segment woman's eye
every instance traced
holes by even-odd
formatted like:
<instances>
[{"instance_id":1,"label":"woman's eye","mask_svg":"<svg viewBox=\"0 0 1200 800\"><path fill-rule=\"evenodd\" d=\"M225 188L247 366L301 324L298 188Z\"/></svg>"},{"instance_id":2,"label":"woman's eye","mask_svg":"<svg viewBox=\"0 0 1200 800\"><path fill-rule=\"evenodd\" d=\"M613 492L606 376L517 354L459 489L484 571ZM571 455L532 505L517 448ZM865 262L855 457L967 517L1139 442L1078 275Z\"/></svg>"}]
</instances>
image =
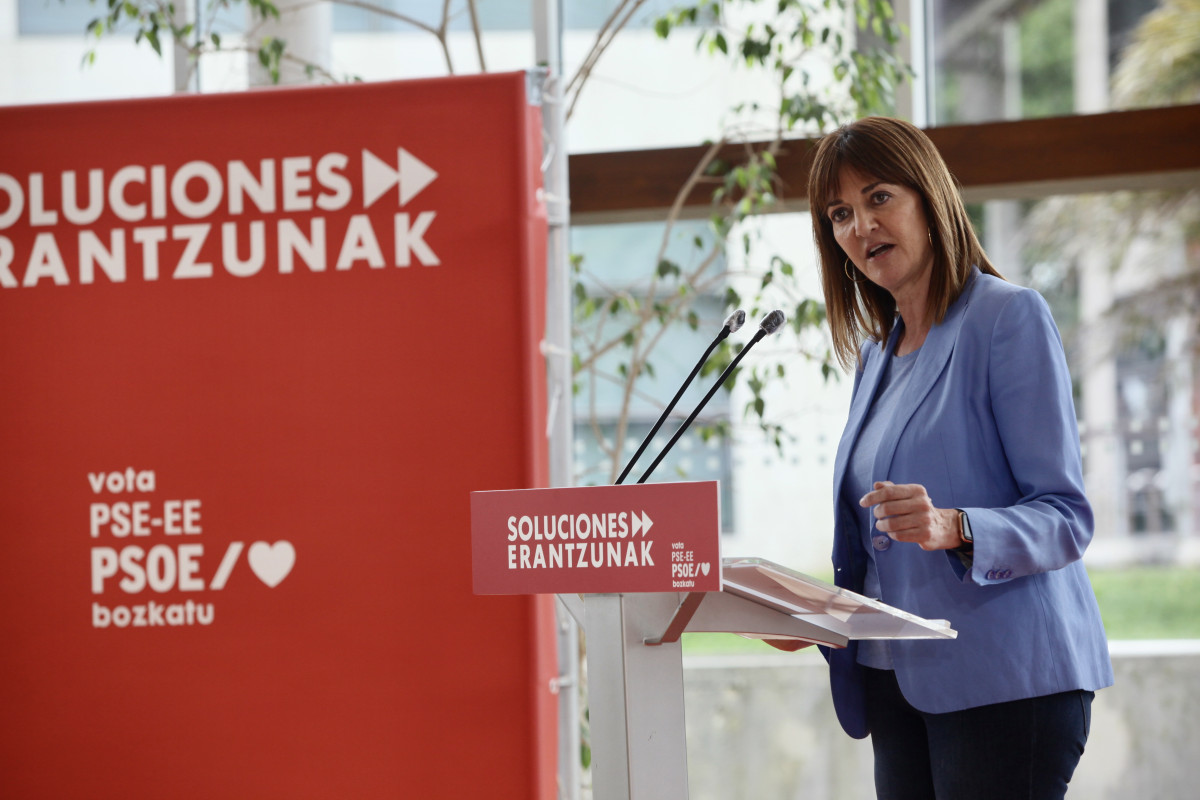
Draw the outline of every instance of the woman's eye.
<instances>
[{"instance_id":1,"label":"woman's eye","mask_svg":"<svg viewBox=\"0 0 1200 800\"><path fill-rule=\"evenodd\" d=\"M846 218L847 211L843 208L839 208L832 211L829 216L832 222L839 222Z\"/></svg>"},{"instance_id":2,"label":"woman's eye","mask_svg":"<svg viewBox=\"0 0 1200 800\"><path fill-rule=\"evenodd\" d=\"M886 200L891 196L886 192L879 191L881 192L877 192L873 195L873 199L876 204L880 204L887 201Z\"/></svg>"}]
</instances>

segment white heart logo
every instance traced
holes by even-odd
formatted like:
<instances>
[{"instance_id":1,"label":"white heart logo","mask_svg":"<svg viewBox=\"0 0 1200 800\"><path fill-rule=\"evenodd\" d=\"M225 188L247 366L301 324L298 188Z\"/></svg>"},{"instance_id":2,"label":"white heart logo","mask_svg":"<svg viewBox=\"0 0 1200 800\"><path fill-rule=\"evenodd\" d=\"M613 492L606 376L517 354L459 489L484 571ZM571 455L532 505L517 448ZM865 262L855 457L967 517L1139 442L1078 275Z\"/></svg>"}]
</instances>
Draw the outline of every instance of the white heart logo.
<instances>
[{"instance_id":1,"label":"white heart logo","mask_svg":"<svg viewBox=\"0 0 1200 800\"><path fill-rule=\"evenodd\" d=\"M274 588L286 578L292 569L295 562L295 550L292 544L284 539L272 545L265 542L256 542L249 547L248 560L251 568L258 578L269 587Z\"/></svg>"},{"instance_id":2,"label":"white heart logo","mask_svg":"<svg viewBox=\"0 0 1200 800\"><path fill-rule=\"evenodd\" d=\"M710 562L701 562L700 567L701 571L704 576L708 576L710 569Z\"/></svg>"}]
</instances>

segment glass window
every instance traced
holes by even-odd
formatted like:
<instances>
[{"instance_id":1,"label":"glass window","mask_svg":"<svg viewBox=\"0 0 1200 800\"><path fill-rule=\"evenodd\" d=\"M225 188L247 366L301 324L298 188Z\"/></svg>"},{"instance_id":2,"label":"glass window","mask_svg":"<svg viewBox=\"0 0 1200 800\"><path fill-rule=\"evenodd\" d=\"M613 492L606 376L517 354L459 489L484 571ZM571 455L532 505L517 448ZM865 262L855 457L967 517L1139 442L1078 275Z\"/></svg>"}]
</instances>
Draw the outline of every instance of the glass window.
<instances>
[{"instance_id":1,"label":"glass window","mask_svg":"<svg viewBox=\"0 0 1200 800\"><path fill-rule=\"evenodd\" d=\"M659 301L678 295L681 282L664 263L686 272L698 268L712 251L712 235L704 221L679 221L668 230L663 221L580 226L572 227L572 249L579 259L576 332L573 348L578 366L575 398L577 483L608 484L626 463L719 330L724 317L724 259L710 259L702 273L707 276L692 291L690 309L696 328L679 323L663 327L653 320L643 328L643 342L658 339L631 394L626 397L624 376L629 368L632 339L624 336L634 328L636 311L629 306L644 307L650 300L651 276L665 271L654 290ZM653 474L652 480L722 480L722 512L731 525L733 510L730 448L723 437L712 433L729 419L729 394L721 390L712 398L689 432L683 435ZM710 389L717 375L698 376L625 482L636 481ZM623 418L625 430L621 443L615 441ZM586 303L592 312L581 312Z\"/></svg>"},{"instance_id":2,"label":"glass window","mask_svg":"<svg viewBox=\"0 0 1200 800\"><path fill-rule=\"evenodd\" d=\"M334 32L411 32L415 27L404 18L435 28L441 24L444 0L372 0L371 5L393 12L396 16L373 12L364 8L334 3ZM531 23L530 4L525 0L485 0L476 4L480 27L485 30L529 30ZM465 2L454 2L450 7L449 29L453 31L471 31L472 24L468 6Z\"/></svg>"},{"instance_id":3,"label":"glass window","mask_svg":"<svg viewBox=\"0 0 1200 800\"><path fill-rule=\"evenodd\" d=\"M642 308L650 299L651 277L660 271L660 264L676 265L683 273L699 269L712 249L712 239L707 224L701 221L679 221L668 232L664 222L641 222L572 227L572 249L579 261L576 295L577 313L586 302L595 312L577 314L574 351L583 368L577 375L576 413L611 417L621 414L625 403L622 373L627 367L631 341L623 338L635 324L635 312L628 307L630 302ZM628 402L629 416L652 423L669 401L720 327L724 317L724 260L718 258L703 268L708 278L695 286L689 311L694 314L695 328L679 324L660 326L655 320L645 325L644 341L659 338ZM657 280L654 299L670 302L681 290L682 282L672 274ZM679 405L684 409L693 408L707 390L699 379ZM707 415L722 414L727 407L727 395L718 392L707 408Z\"/></svg>"},{"instance_id":4,"label":"glass window","mask_svg":"<svg viewBox=\"0 0 1200 800\"><path fill-rule=\"evenodd\" d=\"M88 25L94 20L107 14L107 3L103 0L17 0L18 32L22 35L57 35L76 36L83 40L87 34ZM215 29L222 32L242 30L247 10L240 4L232 8L222 8L216 16L217 23ZM131 35L136 29L134 24L123 18L116 30ZM188 0L180 0L180 5Z\"/></svg>"},{"instance_id":5,"label":"glass window","mask_svg":"<svg viewBox=\"0 0 1200 800\"><path fill-rule=\"evenodd\" d=\"M562 7L564 27L569 30L599 30L610 17L619 4L619 0L563 0ZM639 28L651 28L656 18L664 15L678 4L675 0L646 0L630 20L630 27Z\"/></svg>"},{"instance_id":6,"label":"glass window","mask_svg":"<svg viewBox=\"0 0 1200 800\"><path fill-rule=\"evenodd\" d=\"M931 118L938 125L1099 112L1110 108L1162 103L1137 99L1144 89L1119 89L1113 97L1109 87L1116 72L1145 72L1130 45L1148 34L1138 28L1156 6L1155 0L961 0L935 0L927 7ZM1152 39L1141 47L1157 48ZM1187 69L1185 60L1176 69ZM1192 102L1183 98L1172 102Z\"/></svg>"},{"instance_id":7,"label":"glass window","mask_svg":"<svg viewBox=\"0 0 1200 800\"><path fill-rule=\"evenodd\" d=\"M716 436L705 437L694 427L683 435L655 469L648 482L716 480L720 482L719 496L722 532L732 532L734 528L734 484L731 449L728 439ZM574 436L576 485L604 485L612 482L611 454L617 429L615 423L605 422L595 429L587 419L577 418ZM675 433L677 423L668 422L660 429L630 472L624 483L633 485L658 456ZM627 427L619 455L621 469L631 459L654 423L652 418L649 422L634 422ZM690 413L691 406L685 406L684 414Z\"/></svg>"},{"instance_id":8,"label":"glass window","mask_svg":"<svg viewBox=\"0 0 1200 800\"><path fill-rule=\"evenodd\" d=\"M102 14L104 9L87 0L17 0L18 32L23 35L77 35L82 37L86 30L88 23Z\"/></svg>"},{"instance_id":9,"label":"glass window","mask_svg":"<svg viewBox=\"0 0 1200 800\"><path fill-rule=\"evenodd\" d=\"M481 29L487 31L527 31L532 29L531 4L526 0L482 0L475 5ZM338 32L398 32L413 31L413 26L404 20L356 7L334 4L334 29ZM618 0L566 0L562 4L563 26L569 30L600 30L619 4ZM440 25L444 0L373 0L372 4L433 27ZM648 0L631 18L630 27L651 27L654 18L665 13L675 4L667 0ZM456 0L451 6L449 29L453 31L470 31L472 26L468 5L462 0Z\"/></svg>"},{"instance_id":10,"label":"glass window","mask_svg":"<svg viewBox=\"0 0 1200 800\"><path fill-rule=\"evenodd\" d=\"M1008 279L1036 288L1046 296L1061 330L1078 395L1076 400L1088 493L1096 513L1096 537L1089 550L1089 558L1119 560L1123 542L1134 536L1150 544L1142 555L1151 556L1156 542L1169 550L1171 541L1200 528L1199 483L1200 450L1196 409L1200 407L1200 352L1196 350L1200 320L1200 191L1181 193L1114 193L986 203L974 208L984 245Z\"/></svg>"}]
</instances>

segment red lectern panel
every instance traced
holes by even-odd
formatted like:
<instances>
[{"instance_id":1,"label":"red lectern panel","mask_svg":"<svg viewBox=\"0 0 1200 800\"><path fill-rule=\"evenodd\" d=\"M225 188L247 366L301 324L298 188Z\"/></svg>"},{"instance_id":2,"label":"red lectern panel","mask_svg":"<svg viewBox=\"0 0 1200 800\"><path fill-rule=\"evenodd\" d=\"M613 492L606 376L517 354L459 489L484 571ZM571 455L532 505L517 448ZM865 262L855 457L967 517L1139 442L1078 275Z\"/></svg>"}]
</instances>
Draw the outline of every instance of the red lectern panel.
<instances>
[{"instance_id":1,"label":"red lectern panel","mask_svg":"<svg viewBox=\"0 0 1200 800\"><path fill-rule=\"evenodd\" d=\"M553 797L553 642L545 600L472 596L467 493L478 486L541 486L545 462L541 360L545 218L539 202L540 124L522 74L0 110L0 704L3 793L21 797L467 797Z\"/></svg>"},{"instance_id":2,"label":"red lectern panel","mask_svg":"<svg viewBox=\"0 0 1200 800\"><path fill-rule=\"evenodd\" d=\"M677 592L721 591L721 571L718 484L711 481L504 491L480 491L471 494L474 589L479 594Z\"/></svg>"}]
</instances>

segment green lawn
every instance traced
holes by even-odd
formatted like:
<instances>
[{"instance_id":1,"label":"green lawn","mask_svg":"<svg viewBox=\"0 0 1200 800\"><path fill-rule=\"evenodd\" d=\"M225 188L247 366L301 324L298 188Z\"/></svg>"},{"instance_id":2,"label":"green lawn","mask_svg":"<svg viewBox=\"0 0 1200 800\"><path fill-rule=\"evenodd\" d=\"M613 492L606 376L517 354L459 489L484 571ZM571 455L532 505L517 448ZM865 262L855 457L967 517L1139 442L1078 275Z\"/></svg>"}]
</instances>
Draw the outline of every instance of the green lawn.
<instances>
[{"instance_id":1,"label":"green lawn","mask_svg":"<svg viewBox=\"0 0 1200 800\"><path fill-rule=\"evenodd\" d=\"M687 633L682 638L683 654L692 655L782 654L782 652L757 640L747 639L738 635L722 633Z\"/></svg>"},{"instance_id":2,"label":"green lawn","mask_svg":"<svg viewBox=\"0 0 1200 800\"><path fill-rule=\"evenodd\" d=\"M1118 570L1090 570L1090 575L1099 603L1109 639L1200 639L1200 569L1138 567ZM689 634L683 637L683 652L693 655L760 653L776 653L780 652L760 642L728 634Z\"/></svg>"},{"instance_id":3,"label":"green lawn","mask_svg":"<svg viewBox=\"0 0 1200 800\"><path fill-rule=\"evenodd\" d=\"M1090 574L1109 639L1155 639L1200 638L1200 569L1138 567L1119 570L1091 570Z\"/></svg>"}]
</instances>

